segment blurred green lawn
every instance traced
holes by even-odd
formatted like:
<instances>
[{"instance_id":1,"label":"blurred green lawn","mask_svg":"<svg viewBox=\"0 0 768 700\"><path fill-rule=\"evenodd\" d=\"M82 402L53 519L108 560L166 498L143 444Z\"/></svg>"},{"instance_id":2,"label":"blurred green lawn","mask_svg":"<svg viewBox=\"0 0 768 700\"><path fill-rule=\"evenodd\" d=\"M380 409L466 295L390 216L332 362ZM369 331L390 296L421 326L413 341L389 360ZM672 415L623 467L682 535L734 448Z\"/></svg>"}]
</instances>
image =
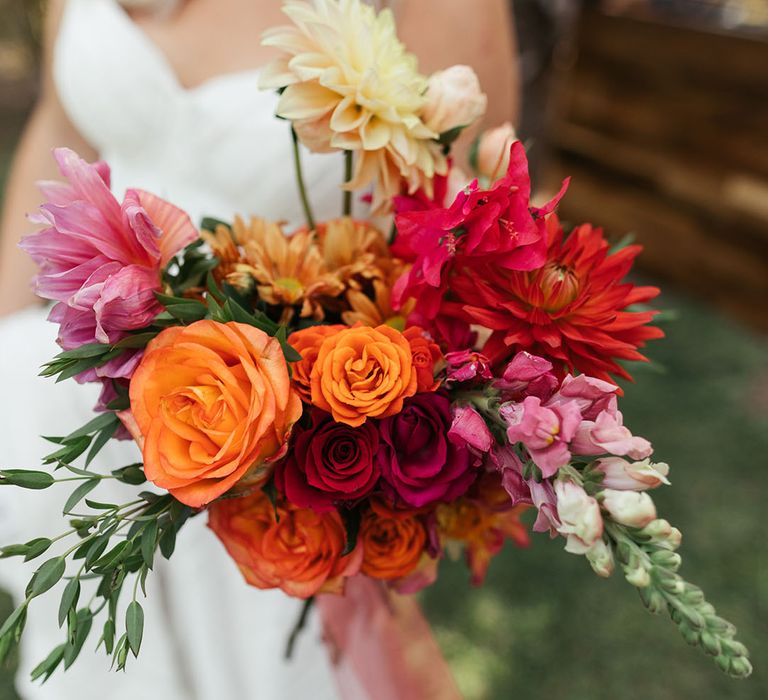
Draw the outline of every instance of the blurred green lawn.
<instances>
[{"instance_id":1,"label":"blurred green lawn","mask_svg":"<svg viewBox=\"0 0 768 700\"><path fill-rule=\"evenodd\" d=\"M492 564L485 587L472 590L463 563L444 563L439 583L423 594L425 608L467 700L505 700L509 698L551 698L555 700L763 700L768 697L768 674L762 666L768 650L768 571L763 521L768 497L765 474L768 461L768 343L687 299L666 294L662 305L679 311L680 319L667 325L668 338L652 344L649 354L664 371L646 368L636 371L637 384L628 386L622 407L631 430L654 441L657 460L670 462L673 487L654 492L660 513L684 532L682 575L702 586L721 614L738 625L741 639L751 648L755 672L750 680L739 682L724 677L707 657L687 647L669 620L648 615L634 590L618 574L606 581L595 576L583 558L564 553L561 541L537 534L529 550L506 549ZM0 700L13 700L12 669L0 669ZM0 144L0 185L8 158L5 137ZM7 597L0 595L0 620L11 610Z\"/></svg>"}]
</instances>

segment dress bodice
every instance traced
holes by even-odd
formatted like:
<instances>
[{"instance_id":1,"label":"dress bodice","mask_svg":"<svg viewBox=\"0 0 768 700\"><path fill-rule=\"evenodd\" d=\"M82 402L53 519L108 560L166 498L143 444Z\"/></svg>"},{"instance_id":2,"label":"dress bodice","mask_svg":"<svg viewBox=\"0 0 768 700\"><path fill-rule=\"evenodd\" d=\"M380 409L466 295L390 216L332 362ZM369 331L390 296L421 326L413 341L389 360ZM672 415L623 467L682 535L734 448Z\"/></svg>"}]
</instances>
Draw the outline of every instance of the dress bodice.
<instances>
[{"instance_id":1,"label":"dress bodice","mask_svg":"<svg viewBox=\"0 0 768 700\"><path fill-rule=\"evenodd\" d=\"M113 189L119 197L127 187L138 187L152 191L187 210L196 222L204 214L230 220L234 213L251 214L294 222L300 221L288 123L275 118L276 95L258 90L259 68L217 76L192 89L183 87L165 55L115 0L68 0L54 52L54 80L62 103L74 125L111 166ZM315 155L303 152L305 176L317 218L337 217L341 204L342 155Z\"/></svg>"}]
</instances>

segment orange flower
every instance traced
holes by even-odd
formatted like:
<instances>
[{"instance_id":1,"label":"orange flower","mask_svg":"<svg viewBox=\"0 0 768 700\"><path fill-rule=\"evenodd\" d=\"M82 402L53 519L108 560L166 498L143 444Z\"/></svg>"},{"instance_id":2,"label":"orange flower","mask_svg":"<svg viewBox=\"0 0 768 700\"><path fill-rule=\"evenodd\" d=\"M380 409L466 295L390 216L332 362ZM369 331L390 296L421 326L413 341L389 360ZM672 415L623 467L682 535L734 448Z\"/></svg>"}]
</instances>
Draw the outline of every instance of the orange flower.
<instances>
[{"instance_id":1,"label":"orange flower","mask_svg":"<svg viewBox=\"0 0 768 700\"><path fill-rule=\"evenodd\" d=\"M261 490L244 497L223 499L210 507L209 526L219 538L240 569L249 584L262 589L281 588L286 594L305 599L319 592L342 593L345 578L358 572L363 551L359 546L349 555L341 556L346 544L346 532L338 512L317 513L308 509L301 509L287 503L274 506Z\"/></svg>"},{"instance_id":2,"label":"orange flower","mask_svg":"<svg viewBox=\"0 0 768 700\"><path fill-rule=\"evenodd\" d=\"M419 565L426 546L427 532L424 525L413 512L394 510L374 499L371 503L371 510L366 513L361 524L359 536L364 551L361 572L373 578L388 580L401 578L409 574Z\"/></svg>"},{"instance_id":3,"label":"orange flower","mask_svg":"<svg viewBox=\"0 0 768 700\"><path fill-rule=\"evenodd\" d=\"M379 259L382 273L382 277L373 279L364 291L357 288L348 289L346 299L350 309L342 313L342 320L350 326L358 322L374 327L385 323L401 331L405 329L407 317L416 309L416 299L411 298L403 302L399 309L395 310L392 304L392 290L397 280L401 277L407 266L399 259Z\"/></svg>"},{"instance_id":4,"label":"orange flower","mask_svg":"<svg viewBox=\"0 0 768 700\"><path fill-rule=\"evenodd\" d=\"M437 528L441 539L464 544L473 584L480 585L484 579L491 559L500 552L506 539L510 539L519 547L526 547L529 543L527 530L519 518L527 507L525 505L510 507L510 499L502 487L498 473L483 473L467 495L451 503L439 505L436 511Z\"/></svg>"},{"instance_id":5,"label":"orange flower","mask_svg":"<svg viewBox=\"0 0 768 700\"><path fill-rule=\"evenodd\" d=\"M382 266L388 264L391 256L386 240L381 232L366 221L360 221L347 217L320 223L317 227L317 236L324 260L327 269L335 274L341 282L347 286L355 286L355 278L370 279L383 276Z\"/></svg>"},{"instance_id":6,"label":"orange flower","mask_svg":"<svg viewBox=\"0 0 768 700\"><path fill-rule=\"evenodd\" d=\"M301 401L291 387L286 363L279 342L252 326L233 322L224 324L204 319L189 326L167 328L151 342L130 383L131 408L140 435L147 478L189 506L202 507L227 491L246 476L251 484L261 485L271 473L269 460L279 452L287 440L291 427L301 414Z\"/></svg>"},{"instance_id":7,"label":"orange flower","mask_svg":"<svg viewBox=\"0 0 768 700\"><path fill-rule=\"evenodd\" d=\"M289 343L303 358L299 361L292 363L292 380L294 388L305 402L311 403L311 385L310 381L311 373L319 352L320 347L326 338L346 328L342 325L317 325L293 332L288 338Z\"/></svg>"},{"instance_id":8,"label":"orange flower","mask_svg":"<svg viewBox=\"0 0 768 700\"><path fill-rule=\"evenodd\" d=\"M413 367L410 344L403 335L389 326L382 325L376 328L360 327L348 328L330 336L323 342L311 374L311 398L314 405L331 413L336 421L355 426L361 425L368 417L383 418L400 412L404 399L415 394L417 386L417 374Z\"/></svg>"},{"instance_id":9,"label":"orange flower","mask_svg":"<svg viewBox=\"0 0 768 700\"><path fill-rule=\"evenodd\" d=\"M416 392L424 392L435 391L440 384L440 380L435 380L435 374L443 360L443 356L437 344L433 342L428 334L421 327L414 326L405 330L403 334L408 341L411 347L413 365L416 371L418 384Z\"/></svg>"}]
</instances>

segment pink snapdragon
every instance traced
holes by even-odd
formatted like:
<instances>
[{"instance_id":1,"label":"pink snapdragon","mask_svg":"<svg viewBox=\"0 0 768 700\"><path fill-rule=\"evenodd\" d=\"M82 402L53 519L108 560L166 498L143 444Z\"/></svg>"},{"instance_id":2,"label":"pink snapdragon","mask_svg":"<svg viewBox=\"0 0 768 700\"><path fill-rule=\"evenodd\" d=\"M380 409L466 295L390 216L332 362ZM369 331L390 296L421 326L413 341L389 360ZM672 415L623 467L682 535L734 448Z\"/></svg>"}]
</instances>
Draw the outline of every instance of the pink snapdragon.
<instances>
[{"instance_id":1,"label":"pink snapdragon","mask_svg":"<svg viewBox=\"0 0 768 700\"><path fill-rule=\"evenodd\" d=\"M603 507L615 521L623 525L641 529L656 519L656 508L650 496L646 492L606 489L599 494Z\"/></svg>"},{"instance_id":2,"label":"pink snapdragon","mask_svg":"<svg viewBox=\"0 0 768 700\"><path fill-rule=\"evenodd\" d=\"M450 352L445 355L445 360L447 364L447 375L446 382L450 383L455 382L466 382L474 380L489 380L493 378L490 365L490 361L482 354L471 350L462 350L460 351Z\"/></svg>"},{"instance_id":3,"label":"pink snapdragon","mask_svg":"<svg viewBox=\"0 0 768 700\"><path fill-rule=\"evenodd\" d=\"M114 343L130 331L147 326L162 309L154 296L161 288L161 272L174 255L198 237L198 233L185 212L152 194L138 190L129 190L121 205L109 189L110 170L104 163L88 164L70 149L57 149L54 154L62 174L69 183L41 183L40 188L48 201L31 220L45 228L25 238L20 246L39 264L40 271L35 280L36 293L42 297L58 302L53 308L50 319L60 324L59 343L66 351L88 343ZM102 376L130 377L123 358L115 366L103 369Z\"/></svg>"},{"instance_id":4,"label":"pink snapdragon","mask_svg":"<svg viewBox=\"0 0 768 700\"><path fill-rule=\"evenodd\" d=\"M500 413L507 425L507 438L511 444L520 442L525 446L534 462L541 470L545 478L551 477L562 467L566 466L572 457L568 446L581 422L581 415L577 406L574 402L551 406L543 405L538 396L528 396L520 403L505 403L500 409Z\"/></svg>"},{"instance_id":5,"label":"pink snapdragon","mask_svg":"<svg viewBox=\"0 0 768 700\"><path fill-rule=\"evenodd\" d=\"M654 464L647 459L641 461L629 462L620 457L608 457L597 460L593 466L604 474L602 485L607 488L618 490L629 490L638 491L655 488L662 484L670 485L667 477L669 470L668 464L662 462Z\"/></svg>"},{"instance_id":6,"label":"pink snapdragon","mask_svg":"<svg viewBox=\"0 0 768 700\"><path fill-rule=\"evenodd\" d=\"M494 439L484 419L473 407L465 405L453 405L452 410L453 419L448 432L448 439L454 444L460 447L466 447L474 458L475 464L480 464L485 455L489 453L494 443Z\"/></svg>"},{"instance_id":7,"label":"pink snapdragon","mask_svg":"<svg viewBox=\"0 0 768 700\"><path fill-rule=\"evenodd\" d=\"M500 380L496 381L494 386L509 400L522 398L526 396L538 396L543 402L551 397L559 383L553 372L553 364L545 359L523 351L516 355L507 365Z\"/></svg>"},{"instance_id":8,"label":"pink snapdragon","mask_svg":"<svg viewBox=\"0 0 768 700\"><path fill-rule=\"evenodd\" d=\"M624 426L622 413L614 408L607 410L601 411L593 421L586 420L581 422L573 437L570 448L574 454L588 456L608 454L618 456L627 456L634 460L643 460L650 456L653 451L650 441L638 436L633 436L629 429Z\"/></svg>"}]
</instances>

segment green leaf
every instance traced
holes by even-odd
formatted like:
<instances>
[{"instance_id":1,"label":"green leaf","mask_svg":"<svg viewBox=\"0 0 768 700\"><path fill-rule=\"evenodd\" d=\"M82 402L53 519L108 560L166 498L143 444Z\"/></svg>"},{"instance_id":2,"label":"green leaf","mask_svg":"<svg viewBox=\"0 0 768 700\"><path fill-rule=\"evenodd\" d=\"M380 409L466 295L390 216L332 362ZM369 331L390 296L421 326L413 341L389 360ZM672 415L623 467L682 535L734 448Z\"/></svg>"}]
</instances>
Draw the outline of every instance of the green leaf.
<instances>
[{"instance_id":1,"label":"green leaf","mask_svg":"<svg viewBox=\"0 0 768 700\"><path fill-rule=\"evenodd\" d=\"M26 620L27 603L24 603L17 608L8 616L0 629L0 638L4 637L12 631L20 626L23 628L25 618ZM17 631L16 637L20 636Z\"/></svg>"},{"instance_id":2,"label":"green leaf","mask_svg":"<svg viewBox=\"0 0 768 700\"><path fill-rule=\"evenodd\" d=\"M77 504L86 496L98 486L100 479L95 478L82 482L71 494L64 505L63 512L65 515L71 513Z\"/></svg>"},{"instance_id":3,"label":"green leaf","mask_svg":"<svg viewBox=\"0 0 768 700\"><path fill-rule=\"evenodd\" d=\"M339 512L345 525L346 535L346 544L341 556L349 555L356 548L361 519L361 513L359 509L353 509L347 510L343 509Z\"/></svg>"},{"instance_id":4,"label":"green leaf","mask_svg":"<svg viewBox=\"0 0 768 700\"><path fill-rule=\"evenodd\" d=\"M26 556L29 547L25 544L12 544L0 548L0 559L8 558L16 556Z\"/></svg>"},{"instance_id":5,"label":"green leaf","mask_svg":"<svg viewBox=\"0 0 768 700\"><path fill-rule=\"evenodd\" d=\"M93 619L93 615L89 609L83 608L77 612L76 632L73 640L67 643L63 658L65 669L67 669L72 665L79 655L82 648L91 630Z\"/></svg>"},{"instance_id":6,"label":"green leaf","mask_svg":"<svg viewBox=\"0 0 768 700\"><path fill-rule=\"evenodd\" d=\"M43 563L30 580L26 593L28 598L36 597L44 593L49 590L58 583L65 573L66 566L64 557L56 557Z\"/></svg>"},{"instance_id":7,"label":"green leaf","mask_svg":"<svg viewBox=\"0 0 768 700\"><path fill-rule=\"evenodd\" d=\"M114 344L113 348L130 349L136 349L143 348L160 333L159 331L153 330L129 335Z\"/></svg>"},{"instance_id":8,"label":"green leaf","mask_svg":"<svg viewBox=\"0 0 768 700\"><path fill-rule=\"evenodd\" d=\"M142 534L141 543L141 553L147 568L152 569L153 567L154 555L157 545L159 527L157 519L149 522L146 528Z\"/></svg>"},{"instance_id":9,"label":"green leaf","mask_svg":"<svg viewBox=\"0 0 768 700\"><path fill-rule=\"evenodd\" d=\"M0 470L0 485L11 485L34 490L40 490L47 489L55 483L54 477L49 472L16 469Z\"/></svg>"},{"instance_id":10,"label":"green leaf","mask_svg":"<svg viewBox=\"0 0 768 700\"><path fill-rule=\"evenodd\" d=\"M96 501L90 499L86 499L85 501L88 507L95 510L115 510L119 507L115 504L113 504Z\"/></svg>"},{"instance_id":11,"label":"green leaf","mask_svg":"<svg viewBox=\"0 0 768 700\"><path fill-rule=\"evenodd\" d=\"M146 483L147 479L141 464L140 463L131 465L112 471L112 474L121 482L132 485L141 485Z\"/></svg>"},{"instance_id":12,"label":"green leaf","mask_svg":"<svg viewBox=\"0 0 768 700\"><path fill-rule=\"evenodd\" d=\"M119 420L114 413L109 412L100 414L80 428L66 436L65 441L68 442L77 438L95 433L102 430L115 423L119 424Z\"/></svg>"},{"instance_id":13,"label":"green leaf","mask_svg":"<svg viewBox=\"0 0 768 700\"><path fill-rule=\"evenodd\" d=\"M93 460L107 443L114 435L120 426L121 424L118 418L114 422L103 429L96 435L85 461L86 467L90 465Z\"/></svg>"},{"instance_id":14,"label":"green leaf","mask_svg":"<svg viewBox=\"0 0 768 700\"><path fill-rule=\"evenodd\" d=\"M200 228L207 231L214 232L220 226L226 227L226 228L231 230L232 226L228 223L213 217L204 217L201 222Z\"/></svg>"},{"instance_id":15,"label":"green leaf","mask_svg":"<svg viewBox=\"0 0 768 700\"><path fill-rule=\"evenodd\" d=\"M226 300L225 296L216 284L212 271L209 271L206 276L206 288L208 292L216 301L223 304Z\"/></svg>"},{"instance_id":16,"label":"green leaf","mask_svg":"<svg viewBox=\"0 0 768 700\"><path fill-rule=\"evenodd\" d=\"M52 541L47 538L36 538L26 543L27 552L26 550L24 561L29 561L38 557L47 551L52 546Z\"/></svg>"},{"instance_id":17,"label":"green leaf","mask_svg":"<svg viewBox=\"0 0 768 700\"><path fill-rule=\"evenodd\" d=\"M93 566L94 569L107 570L114 567L128 554L131 543L126 540L120 542L98 560L97 560Z\"/></svg>"},{"instance_id":18,"label":"green leaf","mask_svg":"<svg viewBox=\"0 0 768 700\"><path fill-rule=\"evenodd\" d=\"M59 607L58 618L59 627L63 626L64 621L66 620L70 610L76 608L79 598L81 588L79 578L74 578L69 581L62 594Z\"/></svg>"},{"instance_id":19,"label":"green leaf","mask_svg":"<svg viewBox=\"0 0 768 700\"><path fill-rule=\"evenodd\" d=\"M135 657L137 657L140 649L143 635L144 621L144 612L142 607L138 601L134 600L129 604L126 613L126 630L129 646Z\"/></svg>"},{"instance_id":20,"label":"green leaf","mask_svg":"<svg viewBox=\"0 0 768 700\"><path fill-rule=\"evenodd\" d=\"M159 546L162 554L166 559L170 559L174 552L176 544L177 531L172 525L163 533L159 541Z\"/></svg>"},{"instance_id":21,"label":"green leaf","mask_svg":"<svg viewBox=\"0 0 768 700\"><path fill-rule=\"evenodd\" d=\"M89 548L85 557L85 563L86 569L91 569L96 561L99 559L108 546L111 535L111 533L105 533L94 539Z\"/></svg>"},{"instance_id":22,"label":"green leaf","mask_svg":"<svg viewBox=\"0 0 768 700\"><path fill-rule=\"evenodd\" d=\"M63 447L45 457L44 464L49 464L57 462L68 464L78 458L90 446L92 439L90 436L84 436L67 443L62 439Z\"/></svg>"},{"instance_id":23,"label":"green leaf","mask_svg":"<svg viewBox=\"0 0 768 700\"><path fill-rule=\"evenodd\" d=\"M102 636L101 640L104 642L106 653L110 656L114 649L115 633L116 631L114 621L110 618L104 623Z\"/></svg>"},{"instance_id":24,"label":"green leaf","mask_svg":"<svg viewBox=\"0 0 768 700\"><path fill-rule=\"evenodd\" d=\"M66 645L62 644L52 650L46 659L36 666L31 673L31 680L35 681L44 676L44 681L48 680L60 664L63 658Z\"/></svg>"}]
</instances>

